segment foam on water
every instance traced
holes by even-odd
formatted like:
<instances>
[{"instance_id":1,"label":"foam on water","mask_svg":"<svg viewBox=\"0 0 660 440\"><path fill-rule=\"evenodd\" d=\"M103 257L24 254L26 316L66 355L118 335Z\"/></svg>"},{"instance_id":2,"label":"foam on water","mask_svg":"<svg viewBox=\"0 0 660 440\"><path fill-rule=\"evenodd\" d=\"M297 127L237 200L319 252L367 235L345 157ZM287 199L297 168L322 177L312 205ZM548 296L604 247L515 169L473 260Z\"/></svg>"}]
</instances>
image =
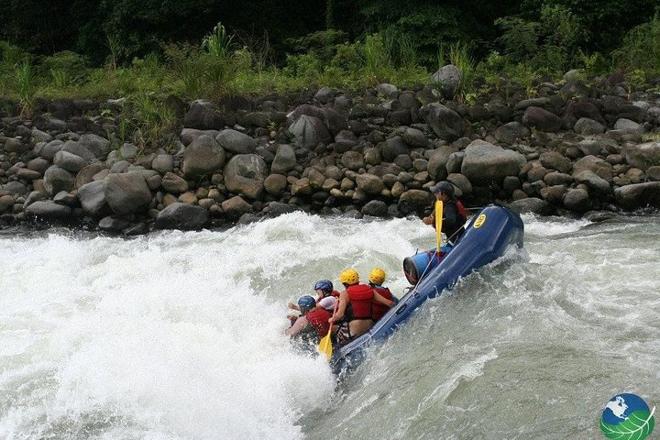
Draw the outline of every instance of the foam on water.
<instances>
[{"instance_id":1,"label":"foam on water","mask_svg":"<svg viewBox=\"0 0 660 440\"><path fill-rule=\"evenodd\" d=\"M223 232L166 232L130 240L102 237L79 239L68 233L0 240L0 407L0 439L146 439L505 438L588 438L597 435L595 422L602 406L615 392L634 391L657 404L660 354L660 228L654 218L602 224L525 216L525 252L463 279L451 293L429 301L386 344L372 348L367 361L337 389L328 367L320 358L296 351L283 335L285 302L307 292L318 278L334 278L341 269L354 265L363 274L376 264L387 269L391 289L398 294L407 284L401 272L401 259L433 244L433 230L414 220L368 221L320 217L297 213Z\"/></svg>"}]
</instances>

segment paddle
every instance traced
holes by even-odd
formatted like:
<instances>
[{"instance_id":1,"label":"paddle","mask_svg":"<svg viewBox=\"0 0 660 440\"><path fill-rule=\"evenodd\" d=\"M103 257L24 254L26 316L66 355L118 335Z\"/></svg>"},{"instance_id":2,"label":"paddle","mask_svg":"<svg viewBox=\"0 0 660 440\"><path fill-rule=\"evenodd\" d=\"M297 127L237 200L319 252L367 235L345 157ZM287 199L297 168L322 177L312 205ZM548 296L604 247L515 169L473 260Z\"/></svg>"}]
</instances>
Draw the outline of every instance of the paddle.
<instances>
[{"instance_id":1,"label":"paddle","mask_svg":"<svg viewBox=\"0 0 660 440\"><path fill-rule=\"evenodd\" d=\"M442 230L443 206L443 202L440 200L436 200L435 207L435 218L436 240L437 249L436 247L436 253L439 254L441 250L442 238L442 233L441 228Z\"/></svg>"},{"instance_id":2,"label":"paddle","mask_svg":"<svg viewBox=\"0 0 660 440\"><path fill-rule=\"evenodd\" d=\"M320 353L325 355L329 362L332 357L333 351L333 347L331 339L332 324L330 324L329 329L327 335L322 338L319 343L318 349ZM336 312L339 301L336 301L333 313L333 317Z\"/></svg>"}]
</instances>

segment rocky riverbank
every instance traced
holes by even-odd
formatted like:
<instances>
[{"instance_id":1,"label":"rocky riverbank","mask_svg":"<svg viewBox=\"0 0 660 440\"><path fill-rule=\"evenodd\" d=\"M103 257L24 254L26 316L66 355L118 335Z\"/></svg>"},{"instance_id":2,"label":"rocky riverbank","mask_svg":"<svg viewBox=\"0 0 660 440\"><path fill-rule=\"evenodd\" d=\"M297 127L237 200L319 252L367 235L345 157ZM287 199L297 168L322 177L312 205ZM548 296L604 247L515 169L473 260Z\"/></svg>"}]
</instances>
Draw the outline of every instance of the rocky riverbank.
<instances>
[{"instance_id":1,"label":"rocky riverbank","mask_svg":"<svg viewBox=\"0 0 660 440\"><path fill-rule=\"evenodd\" d=\"M626 85L612 79L586 84L569 73L561 84L541 84L534 99L521 99L519 94L494 94L482 103L466 104L453 101L452 67L439 71L444 87L422 86L405 91L387 83L354 95L326 88L293 97L233 98L217 103L201 100L186 104L173 99L169 102L181 116L181 126L171 149L147 152L130 143L120 143L122 101L62 100L38 103L31 119L22 118L10 110L2 114L0 133L0 225L21 222L69 223L129 234L143 233L155 228L195 229L251 221L300 209L311 212L382 217L421 214L434 200L427 188L442 179L451 181L469 207L496 201L509 204L515 209L543 214L585 213L592 210L632 210L648 206L660 207L660 93L652 92L629 93Z\"/></svg>"}]
</instances>

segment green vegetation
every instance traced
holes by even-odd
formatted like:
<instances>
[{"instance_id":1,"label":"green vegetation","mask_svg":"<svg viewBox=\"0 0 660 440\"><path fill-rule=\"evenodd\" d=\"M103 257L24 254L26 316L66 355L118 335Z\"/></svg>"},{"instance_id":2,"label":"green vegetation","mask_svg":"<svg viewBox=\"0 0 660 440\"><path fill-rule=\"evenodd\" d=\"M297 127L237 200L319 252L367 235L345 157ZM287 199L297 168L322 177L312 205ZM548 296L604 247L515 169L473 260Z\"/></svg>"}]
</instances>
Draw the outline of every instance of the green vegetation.
<instances>
[{"instance_id":1,"label":"green vegetation","mask_svg":"<svg viewBox=\"0 0 660 440\"><path fill-rule=\"evenodd\" d=\"M30 114L36 98L96 98L127 97L124 137L140 136L142 144L148 144L176 118L162 103L169 94L185 99L281 93L326 86L357 90L383 82L406 86L429 83L432 71L450 62L463 72L456 99L470 103L480 95L496 92L507 96L515 90L531 96L540 82L560 79L568 69L580 69L584 79L621 70L632 90L660 76L660 16L647 16L653 5L645 0L619 2L603 1L600 6L575 0L529 0L522 2L505 1L497 7L481 1L449 2L442 7L424 1L402 2L393 0L352 2L337 0L308 4L280 3L280 10L264 2L245 3L241 9L220 9L214 15L228 18L226 22L210 24L207 12L219 6L209 0L185 0L176 6L141 0L101 1L96 10L89 5L97 2L56 2L79 26L65 26L62 18L45 16L37 2L0 1L11 14L0 34L0 95L16 100L26 114ZM62 31L35 32L29 21L37 18L63 26ZM254 22L263 24L262 37L247 27L249 12ZM596 16L619 20L605 30ZM318 6L326 15L313 19L310 8ZM618 47L612 45L611 34L620 35ZM282 26L276 29L264 19L269 18ZM273 17L277 10L290 15ZM197 23L207 25L202 34ZM294 20L295 14L310 21ZM321 30L326 24L337 28ZM150 121L143 127L137 120ZM628 15L619 11L625 5Z\"/></svg>"}]
</instances>

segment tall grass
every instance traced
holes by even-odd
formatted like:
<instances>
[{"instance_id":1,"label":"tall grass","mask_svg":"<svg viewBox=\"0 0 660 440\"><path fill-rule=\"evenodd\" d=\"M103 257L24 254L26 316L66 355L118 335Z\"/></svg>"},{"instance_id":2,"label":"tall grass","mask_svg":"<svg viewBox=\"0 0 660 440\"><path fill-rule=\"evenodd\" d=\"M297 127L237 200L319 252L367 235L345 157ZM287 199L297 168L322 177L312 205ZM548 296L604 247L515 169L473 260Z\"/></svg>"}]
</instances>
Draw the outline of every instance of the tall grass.
<instances>
[{"instance_id":1,"label":"tall grass","mask_svg":"<svg viewBox=\"0 0 660 440\"><path fill-rule=\"evenodd\" d=\"M370 82L376 83L383 79L385 71L390 65L390 60L383 36L379 34L366 35L363 50L365 61L365 70Z\"/></svg>"},{"instance_id":2,"label":"tall grass","mask_svg":"<svg viewBox=\"0 0 660 440\"><path fill-rule=\"evenodd\" d=\"M21 115L30 115L32 111L35 93L36 89L35 84L35 78L32 66L30 61L26 60L16 65L15 72L17 84L17 90L19 101L21 108Z\"/></svg>"},{"instance_id":3,"label":"tall grass","mask_svg":"<svg viewBox=\"0 0 660 440\"><path fill-rule=\"evenodd\" d=\"M466 43L458 42L450 45L448 56L450 63L457 67L461 73L461 77L457 91L457 95L459 99L465 102L469 96L474 93L474 83L476 71L476 63L470 54L468 45Z\"/></svg>"},{"instance_id":4,"label":"tall grass","mask_svg":"<svg viewBox=\"0 0 660 440\"><path fill-rule=\"evenodd\" d=\"M212 56L221 59L227 59L231 53L232 43L234 39L234 35L230 35L222 23L218 21L218 24L213 28L212 32L205 37L202 42L202 49Z\"/></svg>"}]
</instances>

